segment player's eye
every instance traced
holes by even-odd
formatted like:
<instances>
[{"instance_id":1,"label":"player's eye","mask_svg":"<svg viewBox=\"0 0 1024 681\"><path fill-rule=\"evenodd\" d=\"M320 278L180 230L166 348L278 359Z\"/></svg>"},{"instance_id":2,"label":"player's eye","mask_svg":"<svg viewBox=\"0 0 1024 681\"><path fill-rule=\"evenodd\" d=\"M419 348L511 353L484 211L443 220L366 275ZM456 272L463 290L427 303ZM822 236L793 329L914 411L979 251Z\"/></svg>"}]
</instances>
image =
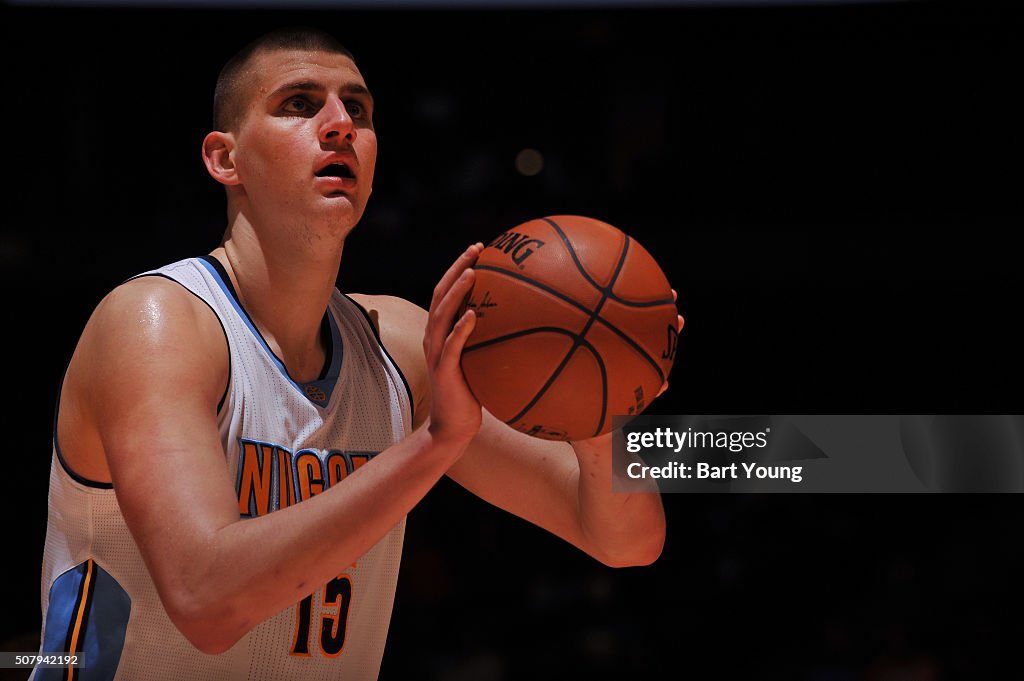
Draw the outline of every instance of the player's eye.
<instances>
[{"instance_id":1,"label":"player's eye","mask_svg":"<svg viewBox=\"0 0 1024 681\"><path fill-rule=\"evenodd\" d=\"M292 97L285 101L283 108L286 112L296 114L308 114L314 112L314 105L305 97Z\"/></svg>"},{"instance_id":2,"label":"player's eye","mask_svg":"<svg viewBox=\"0 0 1024 681\"><path fill-rule=\"evenodd\" d=\"M346 102L345 103L346 109L349 115L353 118L361 118L366 116L366 108L358 101L351 100Z\"/></svg>"}]
</instances>

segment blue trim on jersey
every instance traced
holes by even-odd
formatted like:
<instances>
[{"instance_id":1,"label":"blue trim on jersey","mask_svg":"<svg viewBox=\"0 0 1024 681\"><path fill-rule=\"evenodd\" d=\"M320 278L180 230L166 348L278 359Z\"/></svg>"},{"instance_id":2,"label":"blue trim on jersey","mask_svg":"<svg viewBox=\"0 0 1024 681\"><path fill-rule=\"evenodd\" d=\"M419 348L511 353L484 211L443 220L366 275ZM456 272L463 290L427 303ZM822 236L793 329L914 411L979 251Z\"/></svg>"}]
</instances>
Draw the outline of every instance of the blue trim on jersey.
<instances>
[{"instance_id":1,"label":"blue trim on jersey","mask_svg":"<svg viewBox=\"0 0 1024 681\"><path fill-rule=\"evenodd\" d=\"M211 256L203 256L196 259L213 277L235 310L282 375L299 393L318 406L326 407L334 388L334 380L327 389L320 385L321 381L315 381L305 384L300 384L291 377L284 363L272 350L246 311L241 305L236 293L220 262ZM329 311L325 312L331 327L332 344L336 343L333 354L338 360L340 368L341 349L340 336L334 316ZM305 386L316 385L326 394L326 400L314 399Z\"/></svg>"},{"instance_id":2,"label":"blue trim on jersey","mask_svg":"<svg viewBox=\"0 0 1024 681\"><path fill-rule=\"evenodd\" d=\"M303 392L307 398L322 407L326 407L330 401L340 373L343 351L341 333L332 310L328 310L328 314L325 316L331 340L328 349L329 363L325 366L325 370L320 378L301 385ZM324 397L319 397L320 393Z\"/></svg>"},{"instance_id":3,"label":"blue trim on jersey","mask_svg":"<svg viewBox=\"0 0 1024 681\"><path fill-rule=\"evenodd\" d=\"M118 582L91 558L61 574L51 585L45 623L45 635L39 654L64 654L69 651L69 645L76 623L78 627L76 651L82 665L74 669L74 679L81 681L111 681L114 677L122 654L131 607L131 599ZM67 669L50 667L35 669L35 681L56 681L66 678Z\"/></svg>"},{"instance_id":4,"label":"blue trim on jersey","mask_svg":"<svg viewBox=\"0 0 1024 681\"><path fill-rule=\"evenodd\" d=\"M411 420L415 423L415 402L410 385L401 368L388 351L381 338L380 334L369 313L365 308L348 295L339 291L339 293L360 311L376 339L379 346L394 367L402 381L408 396Z\"/></svg>"},{"instance_id":5,"label":"blue trim on jersey","mask_svg":"<svg viewBox=\"0 0 1024 681\"><path fill-rule=\"evenodd\" d=\"M304 394L300 386L290 377L283 362L271 349L238 300L232 288L230 288L216 268L204 258L197 258L198 262L211 274L239 316L266 352L281 373L299 392Z\"/></svg>"}]
</instances>

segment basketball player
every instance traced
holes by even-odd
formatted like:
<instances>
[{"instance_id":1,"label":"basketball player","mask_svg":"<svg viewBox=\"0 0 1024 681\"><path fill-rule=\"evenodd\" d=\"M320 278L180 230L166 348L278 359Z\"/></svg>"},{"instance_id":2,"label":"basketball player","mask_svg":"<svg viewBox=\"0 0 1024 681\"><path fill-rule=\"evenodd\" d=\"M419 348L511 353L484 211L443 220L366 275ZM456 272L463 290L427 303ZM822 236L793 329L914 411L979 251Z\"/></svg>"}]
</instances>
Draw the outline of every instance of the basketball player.
<instances>
[{"instance_id":1,"label":"basketball player","mask_svg":"<svg viewBox=\"0 0 1024 681\"><path fill-rule=\"evenodd\" d=\"M644 565L658 558L664 538L664 515L658 494L612 494L609 436L570 444L541 441L515 432L483 412L460 373L460 352L475 323L472 310L458 316L459 304L474 283L473 263L483 245L471 245L447 268L426 311L396 297L341 295L334 286L346 237L359 220L370 194L377 151L372 96L351 55L327 35L305 30L276 32L250 45L225 66L216 88L215 131L206 135L201 152L210 175L227 189L228 225L221 245L211 253L141 275L116 288L98 306L82 334L63 382L56 422L42 590L44 616L42 652L79 654L87 668L37 668L33 679L376 679L393 604L406 515L444 473L491 503L548 529L610 566Z\"/></svg>"}]
</instances>

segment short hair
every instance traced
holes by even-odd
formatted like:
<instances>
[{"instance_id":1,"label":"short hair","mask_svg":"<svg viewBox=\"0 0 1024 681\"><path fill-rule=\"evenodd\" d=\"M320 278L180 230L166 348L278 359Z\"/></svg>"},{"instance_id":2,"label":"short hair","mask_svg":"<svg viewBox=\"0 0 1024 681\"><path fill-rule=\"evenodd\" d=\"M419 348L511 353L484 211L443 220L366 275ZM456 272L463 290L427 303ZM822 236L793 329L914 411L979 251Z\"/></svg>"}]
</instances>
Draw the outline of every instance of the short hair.
<instances>
[{"instance_id":1,"label":"short hair","mask_svg":"<svg viewBox=\"0 0 1024 681\"><path fill-rule=\"evenodd\" d=\"M245 112L246 96L245 87L250 75L247 69L251 60L258 54L278 50L296 50L319 51L344 55L354 60L354 55L332 35L319 29L304 27L290 27L271 31L250 42L225 63L219 74L215 88L213 108L213 126L215 130L228 131L238 129Z\"/></svg>"}]
</instances>

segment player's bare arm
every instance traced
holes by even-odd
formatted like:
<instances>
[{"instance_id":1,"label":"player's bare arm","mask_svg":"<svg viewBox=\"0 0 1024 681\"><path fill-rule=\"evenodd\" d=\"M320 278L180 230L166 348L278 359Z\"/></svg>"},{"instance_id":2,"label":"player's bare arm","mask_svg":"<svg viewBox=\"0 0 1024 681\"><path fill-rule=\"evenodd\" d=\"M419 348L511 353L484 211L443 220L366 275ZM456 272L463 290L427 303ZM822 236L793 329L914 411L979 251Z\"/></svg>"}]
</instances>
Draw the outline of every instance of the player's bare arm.
<instances>
[{"instance_id":1,"label":"player's bare arm","mask_svg":"<svg viewBox=\"0 0 1024 681\"><path fill-rule=\"evenodd\" d=\"M468 253L453 265L437 288L424 343L426 379L435 395L443 395L419 429L332 488L300 504L241 522L233 483L224 464L224 452L218 436L217 407L230 377L226 340L212 311L176 283L148 276L121 286L99 306L89 323L70 366L62 403L58 436L68 465L81 474L113 483L123 514L172 621L201 651L216 653L227 649L258 622L295 603L359 558L399 521L459 457L479 427L480 409L465 385L457 363L462 345L472 328L472 313L455 322L458 306L472 282L472 273L463 273L476 253ZM346 516L363 518L358 525L338 521ZM260 547L260 561L251 560L254 546Z\"/></svg>"},{"instance_id":2,"label":"player's bare arm","mask_svg":"<svg viewBox=\"0 0 1024 681\"><path fill-rule=\"evenodd\" d=\"M611 434L570 444L539 439L514 431L484 410L481 428L464 455L448 471L449 476L481 498L554 533L605 564L615 567L651 564L661 553L665 535L665 516L658 493L612 493ZM427 323L428 313L409 301L387 296L353 296L379 320L382 340L409 379L417 405L417 414L426 414L429 406L447 398L432 393L424 356L415 342ZM653 484L649 492L658 492Z\"/></svg>"}]
</instances>

